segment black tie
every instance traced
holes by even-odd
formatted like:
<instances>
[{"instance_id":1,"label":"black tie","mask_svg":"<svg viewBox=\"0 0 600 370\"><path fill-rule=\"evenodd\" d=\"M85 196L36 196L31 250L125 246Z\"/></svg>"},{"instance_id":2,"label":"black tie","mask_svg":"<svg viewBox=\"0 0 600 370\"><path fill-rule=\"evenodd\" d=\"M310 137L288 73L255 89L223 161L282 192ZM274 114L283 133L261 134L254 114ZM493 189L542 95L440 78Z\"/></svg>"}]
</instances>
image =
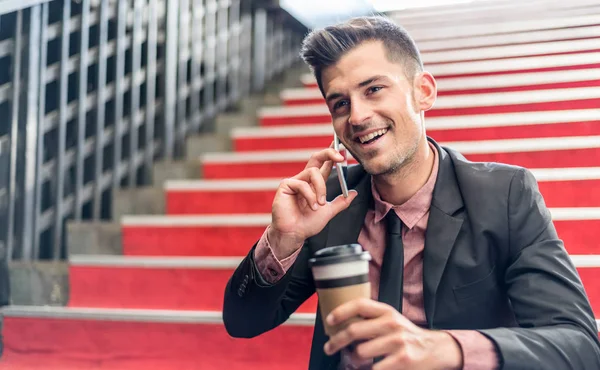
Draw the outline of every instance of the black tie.
<instances>
[{"instance_id":1,"label":"black tie","mask_svg":"<svg viewBox=\"0 0 600 370\"><path fill-rule=\"evenodd\" d=\"M402 222L393 209L390 209L386 217L387 223L387 234L386 247L382 263L380 278L379 295L378 300L394 307L401 313L402 312L404 256L402 237Z\"/></svg>"}]
</instances>

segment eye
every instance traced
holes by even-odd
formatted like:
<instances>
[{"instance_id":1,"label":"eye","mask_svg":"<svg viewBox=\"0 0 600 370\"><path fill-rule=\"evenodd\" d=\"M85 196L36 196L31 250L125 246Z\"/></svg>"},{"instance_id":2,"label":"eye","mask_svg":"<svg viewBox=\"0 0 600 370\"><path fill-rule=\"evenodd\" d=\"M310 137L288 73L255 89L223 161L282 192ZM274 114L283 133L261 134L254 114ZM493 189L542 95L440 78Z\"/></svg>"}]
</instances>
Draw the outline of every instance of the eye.
<instances>
[{"instance_id":1,"label":"eye","mask_svg":"<svg viewBox=\"0 0 600 370\"><path fill-rule=\"evenodd\" d=\"M374 93L382 89L384 87L380 86L373 86L368 88L368 93Z\"/></svg>"},{"instance_id":2,"label":"eye","mask_svg":"<svg viewBox=\"0 0 600 370\"><path fill-rule=\"evenodd\" d=\"M336 110L348 104L348 101L346 100L339 100L334 104L333 109Z\"/></svg>"}]
</instances>

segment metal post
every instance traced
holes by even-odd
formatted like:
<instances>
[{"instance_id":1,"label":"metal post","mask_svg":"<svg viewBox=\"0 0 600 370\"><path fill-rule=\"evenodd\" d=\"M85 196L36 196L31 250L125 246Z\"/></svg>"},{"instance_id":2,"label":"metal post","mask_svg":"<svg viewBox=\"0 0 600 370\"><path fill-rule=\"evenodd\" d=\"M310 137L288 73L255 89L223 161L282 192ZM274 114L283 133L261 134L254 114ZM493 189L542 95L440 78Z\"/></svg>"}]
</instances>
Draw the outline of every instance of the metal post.
<instances>
[{"instance_id":1,"label":"metal post","mask_svg":"<svg viewBox=\"0 0 600 370\"><path fill-rule=\"evenodd\" d=\"M94 220L100 219L102 215L103 171L104 129L106 114L105 104L106 100L107 53L108 28L109 6L109 0L100 0L99 31L98 60L97 93L97 100L95 146L95 173L94 180L95 184L94 189L93 216Z\"/></svg>"},{"instance_id":2,"label":"metal post","mask_svg":"<svg viewBox=\"0 0 600 370\"><path fill-rule=\"evenodd\" d=\"M64 191L64 181L66 174L65 156L66 148L67 115L68 93L68 68L69 58L70 24L71 0L63 0L62 26L61 45L60 78L59 79L59 112L58 135L58 145L56 165L55 192L54 233L54 250L52 255L55 260L60 256L60 251L62 244L62 236L64 213L63 205Z\"/></svg>"},{"instance_id":3,"label":"metal post","mask_svg":"<svg viewBox=\"0 0 600 370\"><path fill-rule=\"evenodd\" d=\"M82 217L83 203L84 179L84 167L85 155L84 151L87 107L86 108L87 96L88 70L89 24L90 0L82 0L81 5L80 53L79 68L79 82L78 91L77 146L76 169L75 202L75 220L80 221Z\"/></svg>"},{"instance_id":4,"label":"metal post","mask_svg":"<svg viewBox=\"0 0 600 370\"><path fill-rule=\"evenodd\" d=\"M158 0L149 0L148 5L148 23L146 77L146 111L145 134L146 138L145 153L145 162L144 166L145 172L145 183L149 185L152 181L152 168L154 160L154 138L155 116L156 111L155 107L156 85L157 68L156 64L157 58L157 45L158 23L157 9L158 4Z\"/></svg>"},{"instance_id":5,"label":"metal post","mask_svg":"<svg viewBox=\"0 0 600 370\"><path fill-rule=\"evenodd\" d=\"M139 141L138 138L138 124L137 120L140 103L140 86L137 80L138 74L141 68L142 40L142 26L143 6L144 0L134 0L133 19L133 29L131 47L132 52L131 85L131 100L129 133L130 137L129 168L128 184L131 189L137 185L137 162Z\"/></svg>"},{"instance_id":6,"label":"metal post","mask_svg":"<svg viewBox=\"0 0 600 370\"><path fill-rule=\"evenodd\" d=\"M22 231L22 240L23 256L28 259L37 257L37 253L32 253L34 234L39 232L34 226L35 210L39 205L39 201L36 203L36 182L40 181L40 177L36 161L37 139L41 124L38 118L38 105L40 58L40 35L41 5L35 5L30 11L28 63L27 72L27 100L26 123L26 143L24 189L23 193L24 205L24 219Z\"/></svg>"},{"instance_id":7,"label":"metal post","mask_svg":"<svg viewBox=\"0 0 600 370\"><path fill-rule=\"evenodd\" d=\"M252 89L253 80L252 78L253 74L252 55L252 14L247 14L243 16L242 23L242 40L243 38L242 46L243 52L240 61L240 69L243 76L242 81L242 89L244 96L250 93Z\"/></svg>"},{"instance_id":8,"label":"metal post","mask_svg":"<svg viewBox=\"0 0 600 370\"><path fill-rule=\"evenodd\" d=\"M188 85L187 67L190 56L189 38L190 20L190 4L189 0L179 0L179 38L177 74L178 78L177 86L176 123L176 153L179 154L183 152L182 150L188 128L187 104L186 100L192 87Z\"/></svg>"},{"instance_id":9,"label":"metal post","mask_svg":"<svg viewBox=\"0 0 600 370\"><path fill-rule=\"evenodd\" d=\"M230 88L229 97L230 102L234 102L241 98L240 85L240 62L241 64L240 45L241 31L242 27L240 17L240 0L232 0L231 2L229 16L230 31L229 42L229 52L230 58L228 79Z\"/></svg>"},{"instance_id":10,"label":"metal post","mask_svg":"<svg viewBox=\"0 0 600 370\"><path fill-rule=\"evenodd\" d=\"M10 160L9 156L10 146L8 135L0 136L0 248L6 253L7 230L8 220L11 216L8 212L9 182L9 164ZM6 254L5 257L7 260L11 258L11 254Z\"/></svg>"},{"instance_id":11,"label":"metal post","mask_svg":"<svg viewBox=\"0 0 600 370\"><path fill-rule=\"evenodd\" d=\"M216 0L207 0L205 7L206 11L205 20L205 29L206 37L204 65L205 65L204 86L204 99L203 103L204 107L205 117L214 117L216 101L214 84L216 77L215 73L216 45L216 14L218 6Z\"/></svg>"},{"instance_id":12,"label":"metal post","mask_svg":"<svg viewBox=\"0 0 600 370\"><path fill-rule=\"evenodd\" d=\"M22 43L23 17L22 10L17 12L17 18L15 30L15 38L13 54L13 67L12 72L13 80L12 84L13 88L12 101L10 145L9 195L7 245L7 255L9 261L13 258L15 243L15 217L16 199L18 194L17 183L17 160L19 137L19 103L20 97L21 75Z\"/></svg>"},{"instance_id":13,"label":"metal post","mask_svg":"<svg viewBox=\"0 0 600 370\"><path fill-rule=\"evenodd\" d=\"M269 14L267 12L267 21L266 44L266 72L265 76L267 81L271 80L274 74L276 69L276 65L274 55L276 40L275 41L274 23L272 17L269 17Z\"/></svg>"},{"instance_id":14,"label":"metal post","mask_svg":"<svg viewBox=\"0 0 600 370\"><path fill-rule=\"evenodd\" d=\"M204 81L201 72L201 65L203 57L203 26L205 10L202 0L193 0L193 19L191 28L193 36L192 42L192 46L191 69L190 67L192 89L190 109L192 117L191 120L192 130L197 131L200 127L202 123L202 113L200 107L200 92L204 85Z\"/></svg>"},{"instance_id":15,"label":"metal post","mask_svg":"<svg viewBox=\"0 0 600 370\"><path fill-rule=\"evenodd\" d=\"M122 155L122 144L123 128L124 92L125 88L124 81L126 42L127 13L128 9L128 0L117 1L117 21L116 52L116 65L115 88L115 110L113 123L114 127L113 144L112 195L120 188ZM134 119L132 117L129 129L131 133Z\"/></svg>"},{"instance_id":16,"label":"metal post","mask_svg":"<svg viewBox=\"0 0 600 370\"><path fill-rule=\"evenodd\" d=\"M274 24L275 50L274 54L276 69L276 73L278 74L282 72L285 66L285 56L283 46L283 37L284 39L283 30L283 25L282 25L276 21Z\"/></svg>"},{"instance_id":17,"label":"metal post","mask_svg":"<svg viewBox=\"0 0 600 370\"><path fill-rule=\"evenodd\" d=\"M265 81L265 77L267 58L267 12L263 9L258 9L254 15L254 28L253 51L253 81L252 85L254 91L259 91L263 89Z\"/></svg>"},{"instance_id":18,"label":"metal post","mask_svg":"<svg viewBox=\"0 0 600 370\"><path fill-rule=\"evenodd\" d=\"M174 158L174 153L175 117L176 112L177 94L176 90L177 86L177 65L178 23L179 0L167 0L166 37L166 54L164 82L165 86L164 90L165 94L164 117L164 157L169 160Z\"/></svg>"},{"instance_id":19,"label":"metal post","mask_svg":"<svg viewBox=\"0 0 600 370\"><path fill-rule=\"evenodd\" d=\"M218 67L216 76L217 80L216 99L218 109L222 110L226 107L228 98L226 90L227 82L227 78L229 73L228 50L228 38L233 34L231 26L228 22L228 8L230 4L230 0L220 0L217 4L217 17L216 50L216 59L215 68L218 64Z\"/></svg>"},{"instance_id":20,"label":"metal post","mask_svg":"<svg viewBox=\"0 0 600 370\"><path fill-rule=\"evenodd\" d=\"M34 231L33 251L33 255L39 255L40 244L41 240L41 231L40 226L42 214L42 185L45 180L42 170L44 159L44 128L37 135L36 173L37 177L35 183L35 197L36 201L35 210L35 215L32 226ZM47 53L48 46L47 37L47 29L49 18L49 4L45 2L42 6L42 21L40 39L39 100L38 121L42 129L45 125L46 88L46 75Z\"/></svg>"}]
</instances>

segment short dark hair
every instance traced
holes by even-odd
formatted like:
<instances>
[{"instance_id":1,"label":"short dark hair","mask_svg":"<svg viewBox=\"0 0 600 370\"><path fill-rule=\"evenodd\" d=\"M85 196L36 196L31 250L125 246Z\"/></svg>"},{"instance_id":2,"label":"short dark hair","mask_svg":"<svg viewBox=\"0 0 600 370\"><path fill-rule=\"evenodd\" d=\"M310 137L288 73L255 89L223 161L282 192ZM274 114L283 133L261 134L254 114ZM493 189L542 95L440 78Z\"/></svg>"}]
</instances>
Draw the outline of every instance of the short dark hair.
<instances>
[{"instance_id":1,"label":"short dark hair","mask_svg":"<svg viewBox=\"0 0 600 370\"><path fill-rule=\"evenodd\" d=\"M390 61L405 64L406 74L410 79L416 73L423 70L423 65L419 51L414 41L404 28L383 16L355 17L345 22L312 31L305 38L302 44L301 57L309 66L315 77L320 90L324 94L321 75L323 69L336 63L349 51L366 41L382 41L387 51L387 56Z\"/></svg>"}]
</instances>

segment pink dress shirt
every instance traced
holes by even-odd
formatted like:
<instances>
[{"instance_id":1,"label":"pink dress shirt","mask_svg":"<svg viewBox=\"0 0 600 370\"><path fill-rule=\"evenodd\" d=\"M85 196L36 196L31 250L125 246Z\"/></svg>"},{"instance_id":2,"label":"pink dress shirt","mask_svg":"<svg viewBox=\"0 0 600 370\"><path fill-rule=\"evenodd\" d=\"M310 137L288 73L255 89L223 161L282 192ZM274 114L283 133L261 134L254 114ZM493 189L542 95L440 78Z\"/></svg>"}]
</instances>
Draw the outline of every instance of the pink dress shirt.
<instances>
[{"instance_id":1,"label":"pink dress shirt","mask_svg":"<svg viewBox=\"0 0 600 370\"><path fill-rule=\"evenodd\" d=\"M432 172L426 184L404 204L395 206L382 200L373 183L371 185L375 205L374 210L368 210L363 227L358 238L358 243L371 254L369 273L371 285L372 298L376 300L378 296L381 266L384 253L386 234L385 217L390 210L394 210L403 223L404 271L403 304L403 315L419 326L427 326L423 300L423 252L425 244L425 234L433 192L438 172L439 158L436 148L431 145L434 155L434 164ZM462 348L464 370L492 370L497 368L499 363L494 344L488 338L476 331L470 330L447 330ZM275 256L267 239L266 230L255 249L255 262L263 278L270 283L275 283L283 276L296 260L299 251L280 261ZM366 367L350 363L348 354L342 351L341 369L349 370Z\"/></svg>"}]
</instances>

